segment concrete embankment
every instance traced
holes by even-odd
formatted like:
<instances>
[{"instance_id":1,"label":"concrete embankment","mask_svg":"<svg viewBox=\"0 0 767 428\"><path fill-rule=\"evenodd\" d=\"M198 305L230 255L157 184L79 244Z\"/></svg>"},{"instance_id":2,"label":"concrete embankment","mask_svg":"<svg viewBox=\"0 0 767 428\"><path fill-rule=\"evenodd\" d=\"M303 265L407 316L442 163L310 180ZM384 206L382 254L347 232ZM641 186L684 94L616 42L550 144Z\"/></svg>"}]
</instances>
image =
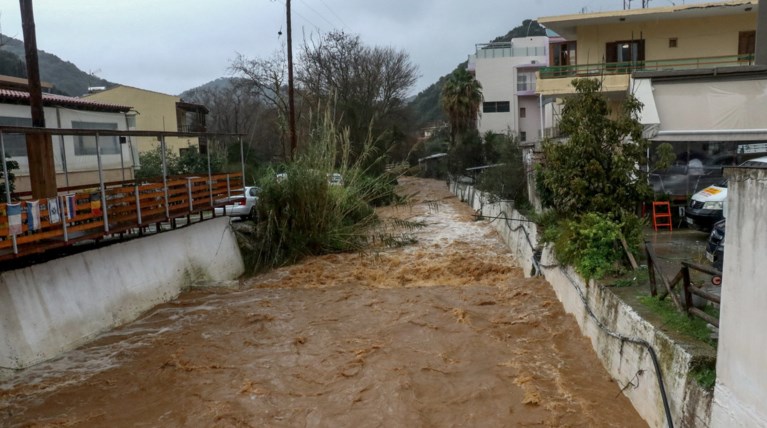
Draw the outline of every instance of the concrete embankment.
<instances>
[{"instance_id":1,"label":"concrete embankment","mask_svg":"<svg viewBox=\"0 0 767 428\"><path fill-rule=\"evenodd\" d=\"M665 333L643 318L638 312L609 289L593 282L587 284L572 268L558 265L551 246L538 245L538 228L513 208L513 204L504 201L492 203L488 196L468 185L450 182L451 191L483 216L492 220L497 230L514 254L527 276L540 272L547 279L567 312L575 317L583 334L589 338L595 351L611 377L622 386L623 391L640 415L652 427L668 427L662 397L650 353L647 348L622 339L629 338L647 342L657 353L671 415L674 426L695 427L708 427L711 413L712 392L702 389L690 373L700 357L683 344L676 342ZM541 257L534 257L537 248ZM594 316L589 315L589 308Z\"/></svg>"},{"instance_id":2,"label":"concrete embankment","mask_svg":"<svg viewBox=\"0 0 767 428\"><path fill-rule=\"evenodd\" d=\"M46 263L0 273L0 367L14 369L24 368L44 360L52 358L92 338L99 333L132 320L153 306L173 299L184 289L202 281L208 285L237 278L244 270L242 258L227 218L219 218L178 229L54 260Z\"/></svg>"}]
</instances>

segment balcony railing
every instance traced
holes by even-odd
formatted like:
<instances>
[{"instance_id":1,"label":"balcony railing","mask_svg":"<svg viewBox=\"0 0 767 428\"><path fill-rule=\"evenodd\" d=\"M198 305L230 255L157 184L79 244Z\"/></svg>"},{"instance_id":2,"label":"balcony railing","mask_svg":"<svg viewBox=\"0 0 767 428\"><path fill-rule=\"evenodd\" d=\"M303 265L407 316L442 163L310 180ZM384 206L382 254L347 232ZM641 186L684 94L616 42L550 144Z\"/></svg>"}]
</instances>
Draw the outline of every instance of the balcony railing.
<instances>
[{"instance_id":1,"label":"balcony railing","mask_svg":"<svg viewBox=\"0 0 767 428\"><path fill-rule=\"evenodd\" d=\"M754 65L754 54L746 55L719 56L711 57L685 58L666 60L655 60L628 62L621 62L542 67L539 76L543 79L576 77L593 77L598 76L627 74L637 71L665 71L708 68L750 65Z\"/></svg>"},{"instance_id":2,"label":"balcony railing","mask_svg":"<svg viewBox=\"0 0 767 428\"><path fill-rule=\"evenodd\" d=\"M517 47L508 42L496 42L498 43L482 44L476 45L476 52L475 57L484 59L491 58L518 57L545 57L548 55L546 46L537 46Z\"/></svg>"}]
</instances>

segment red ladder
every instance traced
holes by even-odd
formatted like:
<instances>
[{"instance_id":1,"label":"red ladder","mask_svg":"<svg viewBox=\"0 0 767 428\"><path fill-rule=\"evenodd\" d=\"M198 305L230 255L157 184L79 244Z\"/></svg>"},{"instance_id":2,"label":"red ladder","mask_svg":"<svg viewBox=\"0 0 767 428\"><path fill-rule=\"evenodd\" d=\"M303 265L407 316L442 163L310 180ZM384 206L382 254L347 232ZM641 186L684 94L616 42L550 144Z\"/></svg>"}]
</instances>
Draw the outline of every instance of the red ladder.
<instances>
[{"instance_id":1,"label":"red ladder","mask_svg":"<svg viewBox=\"0 0 767 428\"><path fill-rule=\"evenodd\" d=\"M652 216L654 230L657 231L659 227L668 227L669 231L673 230L672 225L672 217L670 203L667 201L659 202L654 200L653 205Z\"/></svg>"}]
</instances>

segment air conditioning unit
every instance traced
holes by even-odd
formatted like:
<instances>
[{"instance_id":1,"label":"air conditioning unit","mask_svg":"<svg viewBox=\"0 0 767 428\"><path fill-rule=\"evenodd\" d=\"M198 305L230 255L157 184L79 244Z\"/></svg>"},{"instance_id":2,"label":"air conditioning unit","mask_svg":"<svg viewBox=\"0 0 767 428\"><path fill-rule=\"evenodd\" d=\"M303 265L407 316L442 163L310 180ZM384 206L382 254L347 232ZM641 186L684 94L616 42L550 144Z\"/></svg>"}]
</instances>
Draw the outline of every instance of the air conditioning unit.
<instances>
[{"instance_id":1,"label":"air conditioning unit","mask_svg":"<svg viewBox=\"0 0 767 428\"><path fill-rule=\"evenodd\" d=\"M539 62L536 60L531 60L531 64L536 64Z\"/></svg>"}]
</instances>

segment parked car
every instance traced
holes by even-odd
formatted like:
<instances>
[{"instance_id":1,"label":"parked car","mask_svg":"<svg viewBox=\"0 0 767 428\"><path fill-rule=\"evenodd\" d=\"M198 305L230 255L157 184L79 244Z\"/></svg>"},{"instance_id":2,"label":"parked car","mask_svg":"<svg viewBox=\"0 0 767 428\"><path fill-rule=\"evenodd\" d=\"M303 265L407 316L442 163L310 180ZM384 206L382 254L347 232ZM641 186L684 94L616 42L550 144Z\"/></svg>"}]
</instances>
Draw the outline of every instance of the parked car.
<instances>
[{"instance_id":1,"label":"parked car","mask_svg":"<svg viewBox=\"0 0 767 428\"><path fill-rule=\"evenodd\" d=\"M723 211L727 196L727 181L725 180L716 185L710 186L694 194L691 198L690 202L685 211L686 222L691 226L699 229L708 230L717 222L724 218ZM738 166L745 167L750 167L767 168L767 156L749 160Z\"/></svg>"},{"instance_id":2,"label":"parked car","mask_svg":"<svg viewBox=\"0 0 767 428\"><path fill-rule=\"evenodd\" d=\"M715 268L721 271L723 269L724 245L726 222L724 219L715 223L709 236L706 247L706 257L713 266Z\"/></svg>"},{"instance_id":3,"label":"parked car","mask_svg":"<svg viewBox=\"0 0 767 428\"><path fill-rule=\"evenodd\" d=\"M227 199L231 202L222 207L215 208L215 215L224 215L236 217L240 217L242 219L256 219L257 211L256 205L258 200L258 195L260 192L260 188L253 186L249 187L245 187L244 196L240 195L233 196Z\"/></svg>"}]
</instances>

